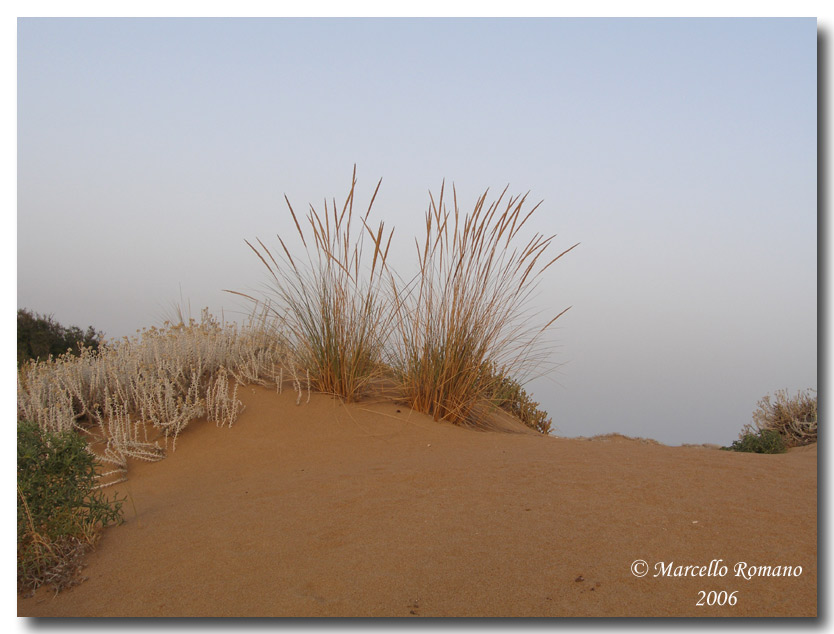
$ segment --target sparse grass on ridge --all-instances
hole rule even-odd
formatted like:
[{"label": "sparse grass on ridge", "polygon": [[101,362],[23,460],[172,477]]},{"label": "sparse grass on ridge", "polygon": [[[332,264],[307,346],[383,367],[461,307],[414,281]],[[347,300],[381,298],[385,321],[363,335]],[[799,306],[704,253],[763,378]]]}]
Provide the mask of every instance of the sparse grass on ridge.
[{"label": "sparse grass on ridge", "polygon": [[85,435],[99,459],[112,467],[102,478],[103,486],[125,478],[128,458],[159,461],[190,421],[203,417],[220,425],[232,425],[243,408],[236,391],[239,384],[256,383],[278,387],[291,381],[301,401],[302,385],[352,401],[360,398],[376,378],[394,376],[400,395],[414,409],[457,424],[474,422],[495,404],[510,409],[530,426],[546,433],[551,422],[521,390],[516,378],[536,365],[539,338],[563,312],[541,325],[532,325],[526,304],[542,273],[575,246],[551,258],[545,255],[553,238],[537,234],[519,245],[519,233],[536,208],[522,214],[526,197],[505,198],[506,190],[488,206],[485,193],[478,200],[472,213],[462,217],[455,196],[453,213],[445,208],[443,186],[437,204],[432,196],[422,245],[418,242],[418,275],[403,283],[386,264],[392,236],[381,221],[373,230],[368,221],[381,181],[377,185],[366,212],[354,216],[356,168],[342,209],[326,204],[322,215],[311,206],[305,233],[292,206],[287,202],[307,258],[294,257],[279,235],[282,252],[278,258],[259,241],[253,249],[272,275],[274,304],[260,304],[265,311],[254,315],[246,325],[220,324],[205,310],[199,322],[191,319],[141,331],[140,335],[39,362],[24,363],[18,370],[18,420],[30,420],[48,433],[73,429]]},{"label": "sparse grass on ridge", "polygon": [[[547,254],[553,239],[537,233],[523,243],[519,234],[538,206],[523,212],[526,196],[506,197],[506,190],[488,206],[486,191],[469,214],[462,216],[453,187],[454,210],[445,208],[445,183],[436,202],[432,194],[423,243],[417,242],[417,274],[404,282],[387,264],[393,231],[386,233],[383,222],[373,229],[367,224],[381,181],[377,185],[365,214],[354,219],[355,165],[350,189],[340,212],[335,200],[320,213],[311,205],[303,226],[288,199],[287,204],[305,253],[295,256],[279,234],[280,251],[273,252],[261,241],[247,243],[267,269],[270,276],[265,304],[287,331],[291,356],[309,369],[314,389],[352,401],[361,397],[375,380],[385,375],[393,377],[402,398],[415,410],[458,424],[476,422],[494,405],[508,405],[500,393],[512,381],[530,374],[549,352],[540,338],[566,310],[536,325],[528,310],[528,302],[543,273],[577,244],[552,257]],[[516,408],[528,425],[546,434],[551,422],[524,393],[525,402]],[[261,304],[262,300],[237,291],[229,291]]]},{"label": "sparse grass on ridge", "polygon": [[[128,458],[154,461],[163,458],[185,426],[200,418],[230,427],[244,406],[237,396],[238,385],[257,383],[278,389],[290,381],[301,400],[306,380],[308,401],[312,383],[318,391],[357,401],[378,378],[394,378],[401,396],[414,409],[457,424],[477,423],[499,405],[542,433],[549,432],[550,420],[514,378],[537,364],[539,339],[565,310],[542,325],[533,325],[526,307],[542,273],[576,245],[551,258],[545,255],[553,238],[537,234],[519,246],[518,234],[537,207],[522,215],[526,197],[512,197],[502,206],[506,191],[487,207],[485,191],[471,214],[461,217],[455,195],[453,214],[445,208],[443,186],[437,204],[432,196],[423,244],[418,243],[418,275],[404,283],[387,265],[393,231],[367,224],[381,181],[377,184],[365,214],[354,216],[355,166],[350,191],[341,209],[326,202],[321,215],[311,205],[306,233],[286,200],[307,258],[294,258],[281,236],[278,258],[258,239],[259,248],[247,242],[269,271],[272,280],[270,301],[264,302],[239,292],[263,309],[243,325],[218,323],[205,309],[199,321],[184,319],[141,331],[137,337],[79,348],[78,352],[22,364],[18,371],[18,546],[25,584],[32,588],[48,576],[59,583],[70,582],[77,560],[100,526],[119,519],[119,506],[109,506],[96,490],[126,480]],[[66,440],[85,478],[74,499],[93,513],[77,512],[66,493],[50,494],[48,506],[62,517],[88,518],[82,529],[48,536],[33,503],[36,497],[21,475],[22,455],[33,456],[26,446],[55,445]],[[46,474],[35,467],[28,476],[33,483]],[[94,461],[108,465],[102,474]]]}]

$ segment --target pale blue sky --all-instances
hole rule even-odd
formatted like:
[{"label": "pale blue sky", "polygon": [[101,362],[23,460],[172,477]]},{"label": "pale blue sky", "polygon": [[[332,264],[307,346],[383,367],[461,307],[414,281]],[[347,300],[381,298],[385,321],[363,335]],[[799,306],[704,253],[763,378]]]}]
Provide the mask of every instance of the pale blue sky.
[{"label": "pale blue sky", "polygon": [[531,202],[543,200],[532,229],[557,236],[555,248],[583,243],[548,271],[536,307],[552,315],[571,305],[555,333],[559,368],[550,381],[536,380],[528,387],[552,416],[558,434],[570,436],[613,432],[652,437],[667,443],[733,441],[760,398],[776,389],[817,387],[816,26],[815,19],[313,19],[20,19],[18,35],[18,306],[49,314],[65,325],[95,326],[114,338],[160,322],[182,293],[196,314],[203,305],[232,318],[244,306],[220,289],[254,289],[263,279],[263,269],[243,240],[259,237],[270,243],[293,228],[282,197],[286,193],[297,209],[346,192],[353,164],[358,164],[359,201],[367,201],[379,177],[383,178],[375,216],[394,226],[404,264],[429,199],[443,178],[455,182],[464,209],[486,188],[530,193]]}]

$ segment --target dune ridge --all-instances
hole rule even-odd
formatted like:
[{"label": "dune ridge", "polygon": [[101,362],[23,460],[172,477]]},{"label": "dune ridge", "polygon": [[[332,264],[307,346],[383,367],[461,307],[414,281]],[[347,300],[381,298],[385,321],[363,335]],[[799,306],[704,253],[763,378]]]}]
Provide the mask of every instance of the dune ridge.
[{"label": "dune ridge", "polygon": [[[491,430],[474,430],[436,421],[389,401],[348,404],[319,393],[298,406],[294,395],[246,385],[238,393],[246,408],[231,429],[200,421],[192,423],[180,435],[176,451],[157,464],[131,460],[127,481],[112,488],[131,498],[125,505],[126,524],[106,530],[83,572],[85,582],[54,597],[48,588],[18,602],[18,616],[384,616],[388,617],[761,616],[817,616],[817,467],[816,444],[781,455],[738,454],[699,447],[670,447],[615,435],[589,441],[542,436],[505,416]],[[802,567],[800,576],[737,578],[733,567],[737,564]],[[717,559],[729,570],[724,576],[654,576],[657,568],[707,567]],[[736,605],[697,605],[701,592],[736,592]],[[642,579],[631,572],[634,561],[643,559],[650,570]]]}]

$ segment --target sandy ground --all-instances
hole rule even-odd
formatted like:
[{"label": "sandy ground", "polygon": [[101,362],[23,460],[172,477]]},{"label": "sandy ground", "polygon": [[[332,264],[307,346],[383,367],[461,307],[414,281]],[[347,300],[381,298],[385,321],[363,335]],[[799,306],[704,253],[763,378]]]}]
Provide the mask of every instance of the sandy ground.
[{"label": "sandy ground", "polygon": [[[317,394],[309,404],[295,405],[295,395],[246,386],[240,394],[247,409],[232,429],[196,422],[179,437],[176,450],[160,463],[131,463],[128,482],[113,488],[128,496],[124,525],[107,529],[83,572],[87,581],[56,596],[47,590],[17,602],[19,616],[703,616],[817,616],[817,446],[795,449],[784,455],[740,454],[696,447],[672,447],[616,436],[587,440],[544,437],[508,421],[495,431],[478,431],[436,422],[391,403],[344,404]],[[802,567],[800,576],[739,577],[734,567],[738,565]],[[688,566],[707,567],[702,576],[673,576]],[[696,605],[725,599],[732,592],[735,605]]]}]

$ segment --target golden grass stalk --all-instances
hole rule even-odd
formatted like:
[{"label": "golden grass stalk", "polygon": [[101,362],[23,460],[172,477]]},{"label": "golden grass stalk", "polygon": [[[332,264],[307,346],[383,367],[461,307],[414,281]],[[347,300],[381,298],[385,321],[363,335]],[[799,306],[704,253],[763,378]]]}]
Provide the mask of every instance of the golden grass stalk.
[{"label": "golden grass stalk", "polygon": [[495,392],[495,381],[502,376],[524,374],[541,358],[534,350],[542,335],[565,311],[560,313],[542,325],[531,327],[527,304],[543,272],[577,245],[572,246],[551,258],[546,255],[554,236],[545,237],[537,233],[526,242],[519,243],[519,233],[538,206],[526,213],[522,212],[527,195],[512,197],[504,202],[507,189],[493,202],[487,205],[488,190],[478,199],[472,212],[462,217],[453,187],[453,212],[445,207],[445,182],[436,201],[431,193],[423,243],[417,242],[418,274],[408,284],[398,284],[392,280],[393,300],[398,334],[393,347],[393,364],[406,399],[414,409],[458,424],[476,422],[480,414],[478,407]]},{"label": "golden grass stalk", "polygon": [[[354,215],[354,198],[356,183],[355,165],[350,189],[340,211],[334,198],[330,206],[326,200],[321,214],[311,205],[303,228],[289,200],[285,197],[307,260],[292,256],[283,237],[278,236],[281,250],[274,253],[258,239],[256,246],[246,241],[267,269],[271,278],[268,286],[269,306],[288,331],[288,344],[297,365],[308,369],[312,385],[317,391],[337,395],[349,402],[359,398],[379,371],[382,354],[392,314],[380,293],[392,232],[386,233],[382,221],[375,230],[367,224],[381,181],[377,185],[366,212],[357,219]],[[259,300],[243,293],[229,291],[255,301]]]}]

